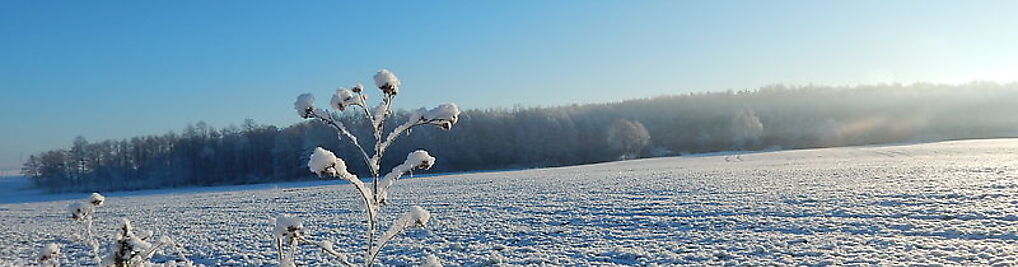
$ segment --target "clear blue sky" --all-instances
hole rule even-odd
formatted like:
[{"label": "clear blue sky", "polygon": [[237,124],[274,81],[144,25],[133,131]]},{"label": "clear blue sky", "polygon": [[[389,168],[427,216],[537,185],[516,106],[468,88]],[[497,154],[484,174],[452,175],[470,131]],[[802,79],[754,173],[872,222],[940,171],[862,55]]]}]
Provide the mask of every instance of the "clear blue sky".
[{"label": "clear blue sky", "polygon": [[697,91],[753,88],[773,83],[845,85],[882,82],[960,82],[974,79],[1008,81],[1018,77],[1018,5],[1011,1],[666,1],[304,1],[283,3],[251,1],[0,1],[0,170],[18,168],[26,155],[69,145],[77,134],[92,140],[164,133],[201,120],[219,128],[251,118],[262,124],[288,125],[298,121],[290,106],[297,93],[314,92],[322,104],[336,87],[359,81],[367,83],[378,68],[391,68],[405,83],[396,106],[410,108],[452,101],[469,108],[550,105],[607,101]]}]

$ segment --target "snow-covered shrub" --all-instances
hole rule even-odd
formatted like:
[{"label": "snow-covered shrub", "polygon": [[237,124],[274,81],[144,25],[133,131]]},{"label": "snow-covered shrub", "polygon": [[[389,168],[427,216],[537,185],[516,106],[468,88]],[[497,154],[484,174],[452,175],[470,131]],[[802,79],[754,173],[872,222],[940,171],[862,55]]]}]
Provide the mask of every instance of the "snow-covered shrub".
[{"label": "snow-covered shrub", "polygon": [[[375,141],[373,155],[369,154],[354,135],[337,119],[330,112],[314,107],[314,97],[309,94],[299,95],[293,106],[301,118],[318,120],[328,125],[338,132],[340,139],[349,141],[357,148],[363,157],[372,177],[370,185],[364,183],[356,176],[347,171],[346,162],[336,157],[334,153],[319,147],[314,149],[308,163],[309,170],[321,177],[336,177],[349,181],[361,196],[367,219],[367,231],[363,262],[365,266],[371,266],[385,244],[400,233],[409,228],[426,226],[432,214],[419,206],[415,206],[391,225],[388,231],[376,237],[378,219],[377,215],[389,200],[388,190],[403,174],[414,169],[429,169],[435,162],[435,158],[422,149],[409,154],[403,163],[393,168],[388,174],[382,175],[380,163],[385,152],[395,140],[415,127],[423,125],[434,125],[445,130],[451,129],[458,121],[460,110],[455,104],[449,103],[440,105],[430,110],[423,108],[411,112],[407,121],[399,125],[387,133],[383,129],[384,121],[392,115],[392,101],[399,91],[402,82],[389,70],[381,69],[373,77],[376,86],[382,91],[381,103],[370,109],[366,102],[367,96],[363,94],[363,86],[359,83],[349,90],[340,87],[332,97],[329,105],[339,113],[351,107],[360,107],[363,112],[363,116],[372,126],[372,132]],[[280,216],[276,221],[276,226],[273,233],[280,260],[280,266],[295,266],[294,253],[298,244],[302,242],[318,245],[325,253],[338,257],[345,265],[350,265],[348,257],[334,250],[332,244],[325,241],[319,242],[309,240],[301,231],[303,227],[299,219],[287,216]],[[430,256],[424,262],[429,266],[441,266],[437,258]]]}]

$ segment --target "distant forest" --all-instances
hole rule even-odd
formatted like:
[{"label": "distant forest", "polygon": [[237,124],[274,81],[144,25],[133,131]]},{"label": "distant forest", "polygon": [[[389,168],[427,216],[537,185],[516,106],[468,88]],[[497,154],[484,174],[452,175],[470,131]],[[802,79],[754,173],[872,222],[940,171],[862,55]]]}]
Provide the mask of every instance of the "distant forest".
[{"label": "distant forest", "polygon": [[[898,84],[848,87],[800,86],[769,86],[755,90],[684,94],[610,103],[544,107],[518,107],[510,109],[478,109],[465,111],[456,126],[446,133],[436,127],[419,128],[396,142],[383,165],[383,171],[402,161],[404,155],[415,149],[426,149],[439,160],[430,172],[444,172],[561,166],[634,158],[720,151],[790,149],[872,144],[895,142],[1018,136],[1018,84],[970,83],[961,85]],[[188,126],[180,133],[91,142],[79,136],[70,148],[54,150],[32,155],[24,165],[23,172],[39,187],[53,192],[134,190],[156,188],[240,184],[315,179],[306,167],[307,159],[316,146],[327,148],[346,160],[352,173],[367,177],[369,172],[349,142],[338,140],[335,131],[316,121],[308,121],[281,128],[247,120],[242,125],[218,129],[203,123]],[[349,110],[341,116],[360,139],[372,140],[370,129],[362,119],[350,117],[360,114]],[[389,129],[406,120],[407,112],[400,112],[385,125]],[[279,101],[280,112],[289,112],[290,99]]]}]

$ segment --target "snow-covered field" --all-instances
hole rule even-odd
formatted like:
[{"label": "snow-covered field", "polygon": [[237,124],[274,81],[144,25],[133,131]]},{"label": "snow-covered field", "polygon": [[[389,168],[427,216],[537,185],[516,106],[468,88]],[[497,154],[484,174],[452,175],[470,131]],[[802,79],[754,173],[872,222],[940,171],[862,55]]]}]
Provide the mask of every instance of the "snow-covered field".
[{"label": "snow-covered field", "polygon": [[[428,229],[412,229],[387,247],[380,260],[387,265],[416,265],[426,253],[438,256],[447,266],[530,265],[870,265],[1018,265],[1018,139],[996,139],[893,146],[859,147],[661,158],[547,169],[426,177],[396,183],[388,216],[396,216],[414,204],[425,207],[434,215]],[[237,188],[233,190],[194,192],[188,191],[118,196],[112,193],[97,215],[101,237],[110,237],[118,219],[130,217],[138,228],[168,234],[182,243],[197,262],[213,265],[266,266],[276,263],[270,235],[271,218],[286,212],[305,218],[305,225],[316,240],[331,239],[345,252],[360,250],[363,225],[358,197],[350,185],[334,184],[302,186]],[[84,247],[69,242],[79,226],[66,218],[67,200],[44,202],[0,204],[0,262],[29,258],[46,242],[65,243],[64,254],[75,254],[85,264]],[[297,261],[318,266],[331,259],[308,247],[308,253],[301,253]]]}]

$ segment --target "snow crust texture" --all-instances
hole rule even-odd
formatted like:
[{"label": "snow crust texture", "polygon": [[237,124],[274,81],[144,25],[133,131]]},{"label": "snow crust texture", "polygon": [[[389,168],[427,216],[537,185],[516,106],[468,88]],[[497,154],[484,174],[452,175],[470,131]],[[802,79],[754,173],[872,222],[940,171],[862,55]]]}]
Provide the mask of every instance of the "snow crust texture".
[{"label": "snow crust texture", "polygon": [[[627,161],[585,166],[412,178],[394,185],[387,209],[408,210],[416,204],[432,212],[426,228],[409,228],[391,241],[379,258],[385,266],[416,266],[427,262],[450,266],[533,265],[603,266],[608,265],[684,265],[711,266],[734,265],[885,266],[889,265],[1018,266],[1018,138],[908,145],[840,148],[757,153],[724,153]],[[294,214],[303,219],[303,231],[339,251],[362,250],[363,217],[359,197],[348,184],[324,184],[307,187],[216,192],[190,192],[114,197],[94,214],[97,225],[116,225],[121,218],[131,218],[134,223],[174,237],[197,263],[225,266],[272,266],[277,263],[271,236],[276,214]],[[69,201],[0,204],[0,265],[36,259],[46,243],[59,244],[62,266],[89,266],[88,249],[69,239],[77,229],[65,214]],[[296,262],[312,266],[337,265],[336,258],[320,253],[300,253]],[[100,237],[113,236],[113,227],[97,227]]]}]

